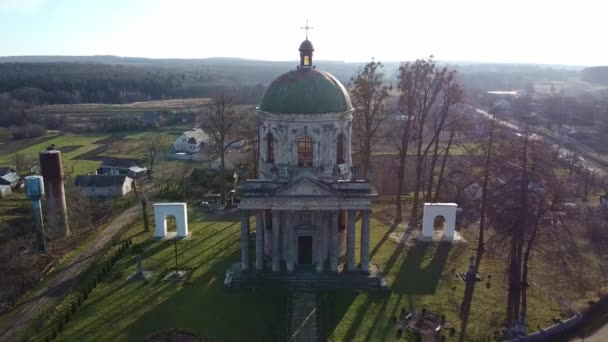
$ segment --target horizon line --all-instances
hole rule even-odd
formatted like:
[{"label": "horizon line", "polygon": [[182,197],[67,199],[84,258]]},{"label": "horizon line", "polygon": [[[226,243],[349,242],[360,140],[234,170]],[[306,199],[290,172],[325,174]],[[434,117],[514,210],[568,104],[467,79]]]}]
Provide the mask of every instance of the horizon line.
[{"label": "horizon line", "polygon": [[[223,59],[231,59],[249,61],[254,61],[274,63],[286,63],[290,62],[299,63],[297,59],[291,60],[276,60],[262,59],[228,56],[198,57],[150,57],[124,56],[108,54],[80,55],[42,54],[44,55],[6,55],[0,56],[0,59],[19,58],[53,57],[58,58],[82,58],[109,57],[121,59],[136,59],[155,60],[159,61],[166,60],[200,60]],[[436,62],[445,63],[487,64],[520,65],[560,66],[577,67],[585,67],[602,66],[600,65],[574,64],[556,63],[521,62],[492,61],[464,60],[435,59]],[[352,60],[354,61],[323,59],[319,59],[316,61],[339,63],[349,64],[368,63],[371,60],[362,61]],[[377,61],[384,64],[391,63],[398,63],[411,62],[415,60],[397,60]]]}]

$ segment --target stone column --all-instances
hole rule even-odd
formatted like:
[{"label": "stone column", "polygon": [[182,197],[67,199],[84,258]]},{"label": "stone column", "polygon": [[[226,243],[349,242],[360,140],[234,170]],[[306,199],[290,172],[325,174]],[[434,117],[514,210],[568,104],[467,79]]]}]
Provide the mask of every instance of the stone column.
[{"label": "stone column", "polygon": [[286,212],[285,217],[285,222],[286,221],[284,225],[286,237],[286,251],[285,251],[287,270],[289,272],[294,272],[294,250],[295,252],[294,239],[295,233],[293,223],[293,212]]},{"label": "stone column", "polygon": [[361,249],[360,253],[361,265],[361,272],[369,272],[369,259],[370,237],[370,226],[371,210],[361,210],[362,217],[361,232]]},{"label": "stone column", "polygon": [[347,212],[347,248],[346,252],[347,256],[347,271],[351,272],[356,270],[355,261],[355,230],[356,210],[349,209]]},{"label": "stone column", "polygon": [[256,213],[256,271],[263,271],[264,267],[264,233],[265,229],[264,225],[263,210],[258,210]]},{"label": "stone column", "polygon": [[272,210],[272,230],[273,234],[272,255],[272,272],[280,272],[280,262],[281,258],[280,251],[280,211],[276,210]]},{"label": "stone column", "polygon": [[241,210],[241,242],[240,240],[241,246],[241,270],[246,272],[249,268],[249,212],[246,210]]},{"label": "stone column", "polygon": [[316,234],[317,239],[315,248],[316,270],[318,272],[324,272],[324,235],[326,234],[325,230],[325,226],[324,219],[326,217],[323,212],[321,212],[313,216],[313,223],[315,226],[317,231]]},{"label": "stone column", "polygon": [[330,269],[333,273],[338,271],[338,217],[339,211],[331,211],[330,228]]}]

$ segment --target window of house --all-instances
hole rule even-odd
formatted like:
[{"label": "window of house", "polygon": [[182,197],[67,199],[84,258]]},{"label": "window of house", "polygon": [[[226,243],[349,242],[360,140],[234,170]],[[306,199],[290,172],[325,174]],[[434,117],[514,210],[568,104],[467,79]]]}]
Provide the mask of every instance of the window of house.
[{"label": "window of house", "polygon": [[304,55],[304,66],[309,66],[310,64],[310,57],[306,55],[305,57]]},{"label": "window of house", "polygon": [[298,166],[304,167],[308,167],[312,166],[313,154],[313,145],[312,138],[306,135],[306,133],[301,137],[299,138],[298,143]]},{"label": "window of house", "polygon": [[267,150],[266,161],[270,163],[274,163],[274,144],[273,137],[271,133],[268,133],[266,137]]},{"label": "window of house", "polygon": [[336,163],[339,164],[345,163],[344,150],[344,138],[343,134],[340,134],[337,139],[337,143],[336,150],[337,153],[336,158]]}]

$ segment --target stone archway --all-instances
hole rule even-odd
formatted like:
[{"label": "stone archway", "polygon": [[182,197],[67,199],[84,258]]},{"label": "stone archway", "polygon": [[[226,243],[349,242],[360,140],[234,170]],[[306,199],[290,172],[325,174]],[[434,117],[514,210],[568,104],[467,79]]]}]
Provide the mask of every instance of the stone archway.
[{"label": "stone archway", "polygon": [[444,218],[443,228],[444,227],[442,240],[450,241],[454,239],[457,207],[457,203],[424,203],[422,233],[422,238],[425,240],[433,240],[435,219],[439,216]]},{"label": "stone archway", "polygon": [[155,227],[155,231],[154,238],[163,239],[167,237],[167,217],[171,216],[175,217],[177,230],[176,234],[177,238],[184,238],[188,236],[187,203],[158,203],[154,205]]}]

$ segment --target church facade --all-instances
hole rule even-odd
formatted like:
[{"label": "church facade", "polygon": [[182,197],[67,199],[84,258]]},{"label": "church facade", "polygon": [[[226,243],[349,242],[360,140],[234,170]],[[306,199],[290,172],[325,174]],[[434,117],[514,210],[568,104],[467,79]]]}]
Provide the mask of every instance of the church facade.
[{"label": "church facade", "polygon": [[[237,185],[240,198],[241,232],[241,271],[295,272],[299,269],[313,269],[319,272],[338,272],[340,263],[344,264],[346,271],[369,271],[369,257],[371,202],[376,193],[369,182],[356,179],[351,154],[353,108],[348,93],[342,84],[331,74],[316,69],[312,63],[314,47],[307,38],[300,46],[300,66],[280,76],[268,87],[257,110],[259,118],[259,144],[258,179],[248,179]],[[249,244],[250,230],[249,224],[251,216],[255,216],[255,260],[250,260]],[[356,262],[356,237],[359,233],[359,266]],[[360,217],[360,230],[355,226]]]}]

